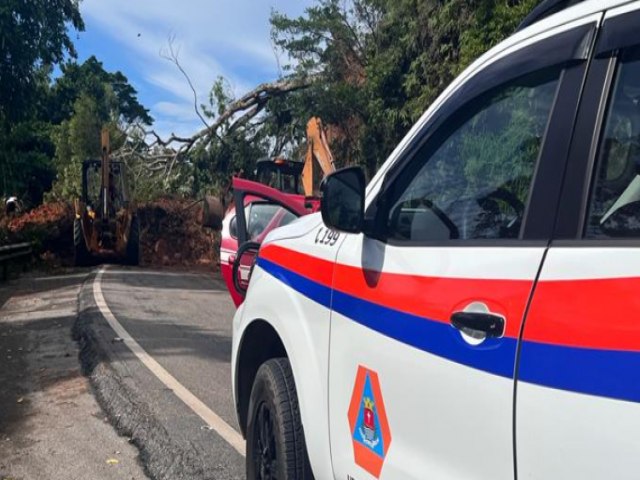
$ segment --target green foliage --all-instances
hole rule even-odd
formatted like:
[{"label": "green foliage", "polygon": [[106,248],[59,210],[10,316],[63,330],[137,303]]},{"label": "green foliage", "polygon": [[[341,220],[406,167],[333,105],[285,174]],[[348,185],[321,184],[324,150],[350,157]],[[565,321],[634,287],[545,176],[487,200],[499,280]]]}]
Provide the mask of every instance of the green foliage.
[{"label": "green foliage", "polygon": [[56,147],[56,153],[54,162],[57,172],[57,179],[49,198],[64,199],[71,199],[81,195],[81,178],[82,162],[88,159],[99,158],[101,154],[100,134],[103,125],[97,101],[92,97],[83,93],[75,102],[71,119],[63,121],[59,126],[55,127],[55,132],[53,136]]},{"label": "green foliage", "polygon": [[80,30],[84,28],[76,0],[6,0],[0,3],[0,86],[0,183],[0,195],[18,195],[27,205],[40,202],[43,192],[50,188],[54,173],[51,163],[54,147],[49,137],[50,125],[44,113],[48,107],[48,92],[52,65],[60,62],[68,55],[73,56],[75,51],[69,35],[73,29]]},{"label": "green foliage", "polygon": [[120,72],[111,73],[104,70],[102,63],[92,56],[83,63],[68,62],[61,67],[62,74],[55,82],[52,88],[49,115],[53,123],[59,123],[72,116],[76,100],[82,95],[94,98],[97,108],[96,113],[103,122],[121,120],[125,123],[139,122],[150,126],[153,120],[148,111],[137,100],[137,92],[128,82],[127,77]]},{"label": "green foliage", "polygon": [[513,0],[508,2],[484,0],[319,0],[317,5],[308,9],[302,18],[290,18],[276,12],[272,16],[272,35],[276,44],[296,61],[289,69],[301,76],[321,72],[323,79],[311,88],[290,96],[290,110],[294,118],[318,115],[339,134],[332,147],[339,164],[361,164],[372,174],[409,129],[454,77],[479,55],[510,34],[537,1],[533,0]]},{"label": "green foliage", "polygon": [[461,39],[460,63],[463,67],[469,64],[487,50],[512,33],[523,19],[539,2],[538,0],[522,0],[518,2],[490,1],[476,1],[472,4],[475,6],[474,24],[467,30],[462,32]]},{"label": "green foliage", "polygon": [[9,127],[5,134],[0,136],[0,191],[6,192],[7,195],[17,195],[24,200],[41,199],[43,195],[51,186],[55,174],[50,160],[53,155],[54,147],[50,139],[50,126],[44,122],[33,120],[16,123]]},{"label": "green foliage", "polygon": [[[79,193],[81,161],[100,155],[100,131],[103,125],[109,125],[113,138],[122,137],[120,125],[136,122],[149,125],[152,121],[148,111],[137,100],[135,90],[121,72],[108,73],[94,56],[80,65],[69,59],[75,57],[75,50],[69,35],[73,29],[82,30],[84,26],[78,8],[78,0],[5,0],[0,7],[0,54],[4,60],[0,64],[0,164],[0,194],[19,196],[26,205],[38,204],[55,181],[50,198],[70,198]],[[53,82],[51,77],[54,64],[61,64],[62,75]]]},{"label": "green foliage", "polygon": [[69,36],[70,28],[83,31],[84,25],[79,12],[78,0],[3,0],[0,5],[0,85],[0,118],[10,122],[23,119],[32,112],[35,91],[36,77],[41,66],[59,64],[67,54],[75,56],[75,49]]},{"label": "green foliage", "polygon": [[[239,128],[232,128],[232,118],[219,127],[217,135],[208,143],[198,145],[189,154],[188,161],[183,163],[164,184],[164,190],[184,196],[198,197],[202,195],[221,192],[227,188],[232,175],[251,176],[255,168],[256,161],[267,154],[275,132],[264,124],[258,126],[249,124]],[[230,87],[223,77],[218,77],[210,92],[208,105],[200,105],[205,119],[214,120],[226,110],[229,105],[236,100]],[[278,116],[272,113],[264,122],[271,122]]]},{"label": "green foliage", "polygon": [[100,137],[101,129],[106,126],[110,131],[112,149],[116,150],[126,140],[119,125],[134,122],[149,124],[153,121],[146,110],[137,100],[135,90],[129,85],[126,77],[121,72],[111,73],[104,70],[102,64],[94,57],[90,57],[83,65],[70,62],[62,67],[62,74],[53,84],[47,93],[43,108],[44,116],[50,123],[51,140],[55,146],[55,158],[49,160],[56,173],[56,180],[47,198],[69,200],[79,195],[81,190],[81,166],[83,161],[92,158],[99,158],[101,152]]},{"label": "green foliage", "polygon": [[123,144],[125,138],[120,125],[130,123],[151,124],[152,120],[147,109],[140,104],[136,97],[137,93],[129,83],[126,77],[120,72],[111,73],[104,70],[102,63],[92,56],[82,64],[70,62],[62,66],[62,76],[58,78],[51,89],[50,114],[51,121],[58,124],[54,130],[54,142],[56,146],[56,153],[54,163],[57,173],[57,179],[48,198],[69,200],[81,194],[81,168],[83,160],[99,158],[101,153],[101,128],[106,127],[110,129],[111,148],[114,152]]}]

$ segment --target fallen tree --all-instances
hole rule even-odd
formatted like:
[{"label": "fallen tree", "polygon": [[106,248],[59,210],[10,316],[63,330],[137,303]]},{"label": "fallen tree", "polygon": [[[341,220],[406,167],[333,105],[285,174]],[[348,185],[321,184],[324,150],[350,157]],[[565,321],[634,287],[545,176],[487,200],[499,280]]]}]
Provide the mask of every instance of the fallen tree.
[{"label": "fallen tree", "polygon": [[[127,140],[119,150],[114,153],[114,158],[136,158],[144,163],[144,168],[152,174],[160,172],[168,176],[172,173],[177,163],[188,160],[190,152],[198,146],[206,150],[208,146],[214,139],[224,144],[230,136],[241,129],[259,128],[259,122],[251,124],[268,106],[274,100],[307,88],[319,79],[319,75],[297,75],[270,82],[263,83],[236,99],[231,98],[224,91],[221,78],[214,84],[210,98],[210,108],[199,104],[198,95],[188,74],[179,61],[179,52],[174,46],[174,39],[170,37],[167,52],[161,52],[161,56],[173,63],[183,76],[193,95],[193,110],[204,126],[190,136],[182,136],[172,133],[168,138],[164,138],[157,132],[139,123],[127,127],[124,131]],[[217,106],[217,115],[213,113]]]}]

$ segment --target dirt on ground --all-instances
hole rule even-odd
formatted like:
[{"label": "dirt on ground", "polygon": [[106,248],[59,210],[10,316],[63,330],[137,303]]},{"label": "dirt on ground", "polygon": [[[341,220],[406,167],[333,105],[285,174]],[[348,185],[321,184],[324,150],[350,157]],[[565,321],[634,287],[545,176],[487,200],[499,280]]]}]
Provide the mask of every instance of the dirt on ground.
[{"label": "dirt on ground", "polygon": [[[141,231],[141,264],[148,266],[193,267],[216,268],[218,260],[218,234],[201,227],[202,202],[184,199],[166,197],[151,202],[140,204],[137,209]],[[5,217],[4,212],[0,214],[0,245],[28,242],[33,244],[37,262],[44,268],[55,268],[73,265],[73,232],[74,210],[72,205],[64,202],[56,202],[42,205],[26,213],[17,216]]]},{"label": "dirt on ground", "polygon": [[201,201],[171,198],[162,198],[155,201],[140,205],[138,211],[141,229],[142,264],[153,266],[182,266],[186,267],[199,266],[210,268],[217,266],[219,235],[208,229],[203,228],[201,222],[203,210]]},{"label": "dirt on ground", "polygon": [[32,243],[34,251],[42,264],[53,267],[71,263],[73,259],[73,223],[74,213],[72,205],[62,202],[55,202],[42,205],[21,215],[0,218],[0,244],[10,244],[26,242]]}]

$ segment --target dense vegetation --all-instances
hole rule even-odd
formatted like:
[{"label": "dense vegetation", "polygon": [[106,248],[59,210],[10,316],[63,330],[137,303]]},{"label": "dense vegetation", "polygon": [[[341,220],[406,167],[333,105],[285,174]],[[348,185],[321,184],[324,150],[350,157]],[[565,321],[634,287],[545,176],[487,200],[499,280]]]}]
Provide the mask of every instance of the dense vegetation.
[{"label": "dense vegetation", "polygon": [[[117,131],[120,125],[134,121],[148,124],[152,122],[147,110],[138,103],[136,93],[122,73],[108,73],[96,58],[91,57],[82,64],[75,63],[76,52],[70,35],[73,30],[80,31],[84,28],[76,0],[6,0],[0,8],[0,195],[18,195],[29,207],[40,203],[48,191],[50,196],[71,199],[78,191],[80,171],[78,165],[85,158],[100,154],[100,130],[104,124]],[[54,67],[60,68],[60,72],[54,80]]]},{"label": "dense vegetation", "polygon": [[[195,196],[223,185],[232,172],[251,170],[257,157],[281,154],[296,158],[304,145],[304,127],[309,116],[320,116],[329,127],[330,141],[339,164],[360,164],[372,174],[419,116],[451,80],[476,57],[511,33],[537,0],[320,0],[300,18],[290,18],[275,11],[271,19],[273,40],[281,52],[282,81],[300,82],[293,88],[273,92],[252,104],[257,114],[242,110],[227,118],[223,114],[238,103],[221,79],[213,85],[208,103],[199,110],[210,129],[190,142],[158,142],[146,137],[141,127],[151,125],[153,121],[123,74],[107,72],[96,57],[78,65],[70,33],[84,28],[76,0],[5,0],[0,9],[0,196],[17,194],[33,206],[46,197],[69,199],[78,193],[79,161],[99,153],[99,129],[106,124],[136,175],[139,193],[148,198],[164,192]],[[55,66],[61,73],[53,76]]]},{"label": "dense vegetation", "polygon": [[296,72],[321,71],[323,79],[297,95],[294,118],[304,119],[311,114],[319,115],[336,128],[338,144],[333,146],[341,161],[365,166],[371,175],[439,93],[469,64],[482,53],[510,34],[537,2],[532,0],[354,0],[345,4],[339,0],[321,0],[316,7],[309,9],[305,17],[293,19],[275,13],[272,18],[274,40],[281,48],[297,61]]}]

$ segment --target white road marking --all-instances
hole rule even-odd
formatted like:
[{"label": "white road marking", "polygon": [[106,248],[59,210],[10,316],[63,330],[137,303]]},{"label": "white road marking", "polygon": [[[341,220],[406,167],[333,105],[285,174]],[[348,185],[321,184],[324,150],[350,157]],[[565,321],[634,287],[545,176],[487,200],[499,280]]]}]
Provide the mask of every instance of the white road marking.
[{"label": "white road marking", "polygon": [[170,389],[195,413],[212,429],[217,433],[242,456],[246,456],[244,440],[240,434],[207,406],[185,387],[144,350],[130,335],[118,321],[108,306],[102,293],[101,282],[106,267],[102,267],[98,272],[93,284],[94,299],[100,311],[111,327],[138,359],[166,386]]}]

